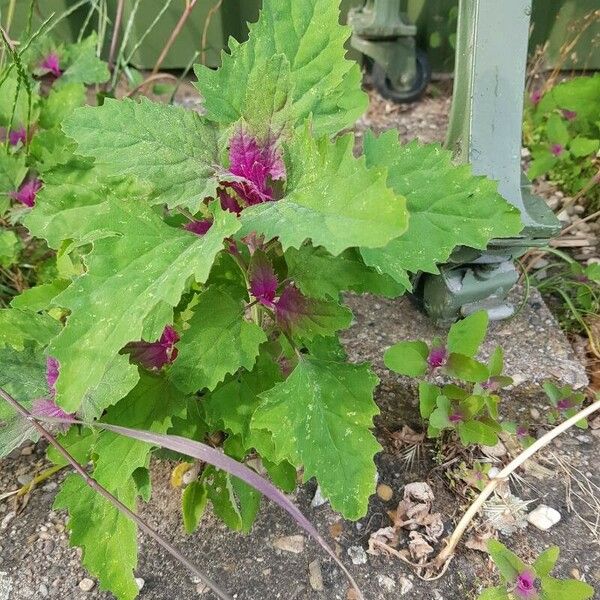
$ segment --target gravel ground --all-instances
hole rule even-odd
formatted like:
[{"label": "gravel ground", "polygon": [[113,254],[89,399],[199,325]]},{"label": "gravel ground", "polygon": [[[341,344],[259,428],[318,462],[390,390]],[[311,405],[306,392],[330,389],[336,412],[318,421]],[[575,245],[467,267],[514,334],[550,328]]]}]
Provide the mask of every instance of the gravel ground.
[{"label": "gravel ground", "polygon": [[[433,336],[433,328],[406,299],[387,301],[364,296],[348,298],[357,322],[344,338],[352,361],[372,360],[382,381],[375,397],[382,410],[375,430],[385,450],[377,458],[380,482],[390,485],[394,497],[386,502],[376,496],[372,500],[368,516],[357,523],[344,522],[326,506],[310,508],[315,486],[310,483],[300,489],[295,500],[345,560],[368,599],[414,598],[444,600],[467,600],[475,597],[481,585],[494,581],[493,571],[484,553],[462,547],[443,579],[428,583],[420,581],[410,569],[393,557],[366,555],[366,563],[353,565],[347,549],[358,546],[366,548],[370,534],[389,523],[387,511],[393,509],[401,498],[404,484],[411,481],[428,481],[435,492],[434,510],[441,512],[447,534],[468,502],[449,489],[448,470],[437,464],[438,449],[431,445],[424,448],[420,460],[408,466],[390,434],[406,424],[418,426],[415,394],[408,382],[384,369],[380,361],[384,348],[397,340]],[[275,548],[275,540],[300,533],[282,512],[265,502],[254,531],[249,537],[232,533],[209,515],[198,534],[187,538],[182,532],[178,492],[169,488],[170,463],[153,461],[153,499],[141,509],[142,517],[191,556],[239,600],[348,599],[348,586],[337,569],[315,545],[306,541],[298,554]],[[511,485],[514,493],[536,505],[542,502],[560,511],[563,519],[545,534],[530,526],[502,539],[527,560],[552,543],[562,547],[559,575],[581,577],[600,591],[600,535],[594,521],[598,516],[598,498],[580,491],[578,480],[592,492],[600,492],[597,462],[600,429],[569,432],[540,458],[543,468],[525,470]],[[79,565],[79,551],[68,548],[64,513],[50,510],[62,473],[18,503],[12,498],[0,501],[0,600],[26,600],[50,597],[62,600],[109,600]],[[535,386],[542,378],[553,377],[584,385],[586,378],[571,348],[540,298],[534,294],[516,320],[494,325],[486,351],[496,342],[507,350],[507,371],[520,381],[505,403],[535,430],[544,431],[544,404]],[[397,128],[404,140],[416,137],[424,141],[443,141],[450,104],[448,95],[441,93],[418,104],[396,107],[372,94],[371,108],[356,130]],[[188,600],[214,597],[144,536],[140,538],[139,577],[144,579],[141,600]],[[45,466],[43,446],[22,448],[0,464],[0,494],[15,489]],[[558,209],[563,201],[550,186],[540,190]],[[558,461],[574,475],[568,478]]]}]

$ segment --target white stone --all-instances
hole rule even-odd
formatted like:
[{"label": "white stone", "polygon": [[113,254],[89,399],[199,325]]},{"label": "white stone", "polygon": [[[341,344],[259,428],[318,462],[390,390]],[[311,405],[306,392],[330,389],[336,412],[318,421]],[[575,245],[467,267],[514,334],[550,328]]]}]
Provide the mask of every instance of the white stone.
[{"label": "white stone", "polygon": [[92,579],[88,578],[84,578],[79,582],[78,586],[81,591],[85,592],[89,592],[93,590],[95,586],[95,582]]},{"label": "white stone", "polygon": [[400,595],[405,595],[410,592],[413,588],[414,587],[412,582],[408,578],[404,576],[400,578]]},{"label": "white stone", "polygon": [[304,549],[304,537],[301,535],[294,535],[277,538],[272,542],[274,547],[287,552],[298,554],[302,553]]},{"label": "white stone", "polygon": [[561,520],[561,514],[556,510],[546,505],[541,504],[528,515],[527,518],[528,522],[540,530],[545,531],[549,529]]},{"label": "white stone", "polygon": [[390,577],[379,573],[378,578],[378,584],[388,592],[392,592],[395,589],[396,585],[395,581]]},{"label": "white stone", "polygon": [[309,581],[311,586],[313,590],[318,591],[324,591],[324,586],[320,564],[318,560],[313,560],[309,565]]},{"label": "white stone", "polygon": [[140,577],[136,577],[135,579],[136,583],[137,586],[140,591],[142,590],[145,584],[145,580],[144,579]]},{"label": "white stone", "polygon": [[358,565],[365,564],[367,561],[367,556],[365,550],[360,546],[353,546],[349,547],[347,551],[349,556],[350,556],[353,564]]},{"label": "white stone", "polygon": [[320,486],[317,486],[317,488],[314,496],[311,502],[311,507],[314,508],[319,507],[327,503],[328,499],[323,496],[321,490]]}]

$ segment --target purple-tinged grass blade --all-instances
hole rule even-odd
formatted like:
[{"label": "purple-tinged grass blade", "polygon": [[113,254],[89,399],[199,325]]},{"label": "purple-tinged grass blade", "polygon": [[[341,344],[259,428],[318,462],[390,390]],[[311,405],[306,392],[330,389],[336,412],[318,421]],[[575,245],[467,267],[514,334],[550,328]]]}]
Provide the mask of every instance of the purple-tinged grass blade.
[{"label": "purple-tinged grass blade", "polygon": [[74,421],[76,423],[92,427],[97,426],[112,432],[192,457],[210,464],[240,479],[254,488],[289,513],[302,528],[330,555],[346,576],[358,595],[359,600],[365,600],[361,592],[352,576],[327,543],[311,523],[295,505],[279,490],[267,480],[241,463],[205,444],[178,436],[143,431],[100,422],[89,423]]}]

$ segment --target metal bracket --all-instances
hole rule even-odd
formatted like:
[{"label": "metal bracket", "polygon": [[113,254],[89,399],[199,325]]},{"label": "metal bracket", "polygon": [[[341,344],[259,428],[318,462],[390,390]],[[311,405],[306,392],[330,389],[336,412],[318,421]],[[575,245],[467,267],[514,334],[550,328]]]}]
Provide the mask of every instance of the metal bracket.
[{"label": "metal bracket", "polygon": [[531,0],[460,0],[454,90],[447,146],[453,151],[458,162],[470,163],[475,174],[484,175],[498,181],[499,191],[507,200],[521,211],[524,228],[519,238],[492,240],[487,252],[481,253],[471,249],[460,249],[453,254],[448,265],[442,266],[440,276],[425,275],[421,285],[424,306],[436,321],[450,322],[478,307],[489,309],[492,317],[505,318],[514,311],[504,300],[518,276],[512,261],[533,246],[544,245],[560,231],[560,224],[543,200],[532,195],[530,184],[525,181],[521,167],[521,145],[525,75],[531,6]]}]

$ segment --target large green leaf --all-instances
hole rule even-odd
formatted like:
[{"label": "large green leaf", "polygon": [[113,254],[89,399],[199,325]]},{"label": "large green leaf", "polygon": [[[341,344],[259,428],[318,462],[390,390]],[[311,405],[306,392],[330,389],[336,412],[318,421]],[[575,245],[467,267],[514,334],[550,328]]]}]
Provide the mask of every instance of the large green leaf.
[{"label": "large green leaf", "polygon": [[[137,564],[137,529],[134,523],[124,516],[110,503],[93,490],[79,476],[71,475],[65,482],[55,500],[55,507],[69,510],[70,541],[72,545],[81,547],[84,551],[82,560],[85,567],[99,580],[101,589],[109,590],[121,600],[133,600],[139,593],[133,572]],[[98,436],[93,448],[95,458],[94,479],[114,495],[130,509],[135,510],[138,490],[134,477],[135,470],[148,465],[151,447],[144,443],[103,430]],[[145,373],[135,389],[124,399],[108,411],[105,420],[116,423],[122,426],[151,430],[157,433],[166,433],[171,424],[171,416],[185,410],[185,398],[163,378]]]},{"label": "large green leaf", "polygon": [[406,271],[438,273],[437,264],[445,262],[455,247],[461,245],[483,249],[492,238],[518,235],[522,228],[519,212],[498,195],[496,183],[483,177],[474,177],[469,165],[456,166],[452,163],[451,153],[437,145],[422,145],[417,141],[402,146],[394,130],[377,137],[369,133],[365,138],[364,149],[368,165],[388,168],[388,185],[397,193],[406,197],[410,217],[408,231],[381,249],[363,249],[362,253],[367,263],[394,277],[401,283],[406,279]]},{"label": "large green leaf", "polygon": [[560,580],[550,577],[543,577],[541,581],[542,592],[541,596],[542,600],[586,600],[594,597],[594,588],[588,584],[582,581],[574,579],[566,580]]},{"label": "large green leaf", "polygon": [[266,334],[259,326],[246,320],[244,302],[243,298],[236,298],[217,288],[209,288],[200,295],[187,329],[178,345],[179,354],[170,371],[171,380],[181,389],[187,392],[193,392],[206,388],[211,390],[229,374],[235,373],[240,367],[251,370],[258,355],[260,345],[267,340]]},{"label": "large green leaf", "polygon": [[235,233],[239,225],[236,217],[215,207],[215,221],[208,233],[202,237],[169,226],[148,207],[141,204],[113,200],[107,207],[105,227],[113,230],[114,236],[95,240],[93,252],[87,257],[87,272],[55,299],[55,303],[71,311],[66,326],[50,346],[49,353],[60,361],[61,371],[57,384],[57,401],[66,411],[73,412],[78,408],[84,396],[97,387],[118,352],[129,342],[141,339],[146,318],[161,302],[175,307],[179,302],[187,280],[193,276],[199,282],[205,282],[216,255],[222,250],[224,238]]},{"label": "large green leaf", "polygon": [[216,170],[218,162],[217,130],[196,113],[182,108],[155,103],[143,98],[139,102],[127,99],[118,101],[109,99],[100,107],[86,107],[78,109],[64,122],[63,130],[78,143],[78,154],[95,158],[97,168],[106,174],[116,176],[131,175],[152,185],[154,202],[173,206],[187,206],[195,213],[203,199],[215,196],[217,181]]},{"label": "large green leaf", "polygon": [[379,274],[374,269],[367,267],[356,249],[350,249],[335,257],[322,248],[315,248],[310,245],[304,245],[298,250],[291,248],[286,252],[286,261],[288,268],[288,275],[302,292],[311,297],[324,299],[328,298],[337,299],[342,291],[350,290],[361,293],[367,292],[393,298],[401,295],[407,288],[386,275]]},{"label": "large green leaf", "polygon": [[7,195],[11,192],[16,191],[20,186],[27,174],[26,158],[24,153],[10,154],[6,154],[4,150],[0,148],[0,177],[0,203],[4,200],[3,196]]},{"label": "large green leaf", "polygon": [[47,345],[61,330],[61,326],[56,320],[45,314],[38,314],[23,310],[13,308],[11,309],[0,309],[0,347],[7,346],[11,346],[18,350],[22,350],[26,342],[31,341],[43,346]]},{"label": "large green leaf", "polygon": [[287,176],[287,187],[284,197],[276,202],[269,202],[247,208],[241,213],[245,231],[263,233],[268,239],[279,237],[284,249],[291,247],[298,248],[309,238],[315,246],[322,246],[335,256],[350,247],[378,248],[383,246],[403,233],[407,226],[407,215],[404,198],[395,195],[386,185],[385,171],[379,168],[367,168],[364,159],[356,159],[353,155],[354,139],[352,135],[343,136],[332,142],[324,138],[316,142],[307,130],[297,132],[287,148],[286,156]]},{"label": "large green leaf", "polygon": [[51,89],[41,108],[39,124],[43,129],[50,129],[58,126],[77,108],[85,104],[86,100],[86,87],[81,83],[70,83],[60,87]]},{"label": "large green leaf", "polygon": [[286,460],[297,466],[303,465],[305,479],[316,477],[324,494],[331,502],[332,506],[348,518],[357,519],[366,514],[369,495],[374,492],[376,471],[373,457],[381,448],[370,431],[373,417],[379,412],[373,400],[373,391],[378,381],[368,365],[354,365],[319,360],[303,356],[295,369],[286,381],[261,394],[262,402],[255,412],[251,425],[253,429],[263,429],[271,432],[275,451],[273,457],[275,461]]},{"label": "large green leaf", "polygon": [[208,119],[227,124],[235,123],[241,118],[260,127],[268,127],[272,122],[279,126],[286,122],[296,125],[312,115],[316,135],[332,135],[351,125],[366,109],[367,97],[360,89],[361,74],[358,65],[346,59],[345,43],[350,35],[350,28],[339,26],[339,2],[330,0],[265,0],[259,22],[250,26],[250,39],[241,45],[234,41],[230,41],[231,54],[223,54],[221,68],[215,71],[202,66],[196,66],[197,86],[204,97]]},{"label": "large green leaf", "polygon": [[83,83],[88,85],[102,83],[106,82],[110,76],[108,65],[97,56],[97,36],[95,33],[80,42],[68,45],[63,57],[65,63],[68,66],[59,79],[57,79],[55,85],[59,87],[66,84],[77,83]]},{"label": "large green leaf", "polygon": [[487,311],[478,311],[455,323],[451,327],[448,334],[447,345],[448,352],[457,353],[470,357],[474,357],[478,351],[481,344],[485,338],[489,320],[489,316]]},{"label": "large green leaf", "polygon": [[[23,350],[19,351],[9,347],[0,348],[0,386],[10,394],[26,408],[30,409],[34,400],[47,396],[48,390],[46,380],[46,360],[40,348],[29,343]],[[35,441],[40,437],[26,420],[17,415],[7,402],[0,398],[0,459],[29,439]]]}]

